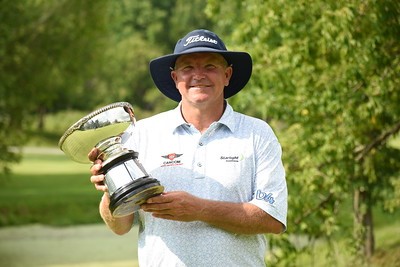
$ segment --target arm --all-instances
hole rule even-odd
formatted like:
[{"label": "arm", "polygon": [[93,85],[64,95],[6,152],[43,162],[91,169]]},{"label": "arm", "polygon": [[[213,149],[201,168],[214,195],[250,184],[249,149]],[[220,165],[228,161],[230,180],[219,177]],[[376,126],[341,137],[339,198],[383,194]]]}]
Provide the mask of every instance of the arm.
[{"label": "arm", "polygon": [[219,228],[232,232],[240,234],[252,234],[271,233],[278,234],[283,232],[284,228],[283,224],[255,205],[248,203],[233,203],[217,201],[212,201],[204,200],[209,203],[205,205],[204,211],[201,215],[201,220]]},{"label": "arm", "polygon": [[247,203],[237,203],[209,200],[196,197],[185,192],[180,192],[176,191],[166,193],[149,199],[146,204],[141,205],[144,211],[151,212],[154,217],[165,219],[181,221],[202,221],[209,224],[224,230],[238,234],[281,233],[284,228],[283,224],[253,204]]},{"label": "arm", "polygon": [[108,227],[115,233],[119,235],[122,235],[130,231],[134,220],[134,216],[133,214],[123,217],[119,217],[117,218],[113,216],[109,208],[110,200],[108,190],[104,182],[105,177],[103,174],[99,174],[99,170],[101,169],[101,160],[95,160],[93,165],[91,169],[92,176],[91,176],[90,180],[94,185],[97,190],[104,192],[101,200],[99,206],[99,212],[102,218]]},{"label": "arm", "polygon": [[115,233],[119,235],[121,235],[125,234],[129,232],[132,226],[134,218],[133,214],[123,217],[114,217],[111,213],[109,207],[110,200],[109,195],[107,192],[105,192],[100,202],[99,207],[99,211],[101,216],[103,220],[110,229]]}]

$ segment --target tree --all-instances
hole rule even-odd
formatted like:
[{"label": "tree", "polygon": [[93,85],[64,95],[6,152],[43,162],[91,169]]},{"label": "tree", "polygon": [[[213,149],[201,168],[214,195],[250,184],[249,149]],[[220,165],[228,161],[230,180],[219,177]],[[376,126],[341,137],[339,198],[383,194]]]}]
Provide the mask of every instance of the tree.
[{"label": "tree", "polygon": [[[80,99],[84,99],[86,94],[96,95],[96,99],[83,102],[87,106],[98,106],[105,103],[105,101],[111,102],[116,101],[128,101],[134,104],[135,109],[139,109],[139,116],[148,115],[169,108],[175,104],[163,96],[155,87],[149,73],[148,64],[151,59],[172,52],[177,38],[186,34],[189,28],[206,27],[211,22],[204,16],[205,1],[196,0],[189,3],[181,0],[161,1],[134,1],[124,0],[111,2],[108,14],[108,28],[110,33],[104,52],[104,61],[97,69],[95,74],[89,81],[78,93]],[[74,108],[83,108],[78,106]]]},{"label": "tree", "polygon": [[8,163],[18,161],[18,150],[12,149],[20,147],[29,137],[29,131],[34,121],[38,130],[44,129],[44,118],[47,113],[71,109],[87,110],[116,101],[129,101],[146,115],[166,109],[174,104],[161,95],[155,87],[148,72],[148,63],[150,59],[171,52],[177,37],[183,35],[189,28],[208,27],[210,22],[203,13],[206,2],[198,0],[188,3],[181,0],[161,1],[115,1],[99,0],[79,1],[75,0],[47,1],[17,0],[17,1],[0,1],[0,55],[2,59],[0,63],[0,173],[4,170],[8,170]]},{"label": "tree", "polygon": [[105,22],[103,19],[107,1],[41,1],[22,0],[18,1],[1,1],[0,6],[0,33],[2,37],[0,43],[0,100],[0,166],[3,171],[8,169],[8,162],[18,160],[18,151],[9,148],[19,147],[27,137],[27,129],[35,115],[42,115],[45,111],[62,104],[65,99],[59,97],[76,89],[78,84],[82,84],[91,70],[90,66],[101,53],[101,45]]},{"label": "tree", "polygon": [[[250,85],[231,101],[238,107],[275,124],[282,143],[290,193],[289,232],[295,234],[306,234],[310,240],[323,237],[330,242],[337,232],[347,232],[352,229],[356,249],[353,254],[357,260],[365,261],[372,255],[374,248],[372,208],[391,204],[391,210],[398,209],[399,198],[395,194],[394,186],[399,184],[400,156],[399,150],[388,145],[388,139],[398,134],[400,127],[400,76],[400,15],[400,4],[396,1],[315,1],[311,4],[306,1],[228,1],[209,1],[208,10],[222,31],[232,31],[230,43],[251,53],[254,60],[254,73]],[[354,223],[352,227],[346,223],[348,211],[340,208],[352,197]],[[286,258],[288,266],[293,257],[290,253],[292,247],[285,246]],[[235,23],[227,23],[233,14],[230,8],[237,10]],[[288,241],[276,240],[282,243]]]}]

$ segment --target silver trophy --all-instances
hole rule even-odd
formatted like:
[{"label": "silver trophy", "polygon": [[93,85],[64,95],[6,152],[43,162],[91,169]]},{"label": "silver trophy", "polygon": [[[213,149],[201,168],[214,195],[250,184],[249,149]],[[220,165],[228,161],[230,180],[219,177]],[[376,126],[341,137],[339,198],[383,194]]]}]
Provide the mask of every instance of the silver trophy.
[{"label": "silver trophy", "polygon": [[124,148],[121,143],[121,134],[130,126],[134,127],[135,119],[133,109],[129,103],[123,102],[114,103],[92,112],[75,123],[64,133],[59,142],[59,146],[62,151],[73,160],[80,163],[91,163],[88,157],[89,152],[94,148],[98,150],[98,158],[103,160],[101,172],[105,175],[105,184],[107,185],[110,196],[110,210],[115,217],[122,217],[133,213],[150,197],[161,194],[165,188],[159,184],[158,180],[150,176],[138,160],[138,152]]}]

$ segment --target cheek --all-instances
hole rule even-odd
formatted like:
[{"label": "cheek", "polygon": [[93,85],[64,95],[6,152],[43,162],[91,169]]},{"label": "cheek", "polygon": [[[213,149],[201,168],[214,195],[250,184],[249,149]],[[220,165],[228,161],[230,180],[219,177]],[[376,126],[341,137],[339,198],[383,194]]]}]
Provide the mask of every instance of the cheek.
[{"label": "cheek", "polygon": [[181,81],[175,81],[175,85],[178,90],[181,94],[184,93],[186,87],[186,83],[184,81],[180,80]]},{"label": "cheek", "polygon": [[185,78],[182,76],[181,76],[174,72],[172,72],[171,75],[171,77],[175,83],[175,84],[177,88],[179,84],[185,83]]},{"label": "cheek", "polygon": [[229,81],[230,79],[225,76],[224,75],[222,79],[220,75],[220,77],[219,81],[221,85],[222,83],[224,86],[228,86],[229,85]]}]

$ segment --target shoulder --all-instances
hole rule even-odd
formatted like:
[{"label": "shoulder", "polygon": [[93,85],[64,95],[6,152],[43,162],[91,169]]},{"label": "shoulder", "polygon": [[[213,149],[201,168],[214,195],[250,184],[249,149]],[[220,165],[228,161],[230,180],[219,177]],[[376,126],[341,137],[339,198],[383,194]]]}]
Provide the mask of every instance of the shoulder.
[{"label": "shoulder", "polygon": [[137,129],[138,127],[139,129],[143,128],[151,128],[156,127],[154,128],[159,128],[163,125],[167,125],[170,121],[171,120],[173,115],[173,111],[169,109],[169,111],[162,112],[152,116],[142,119],[138,120],[135,125]]},{"label": "shoulder", "polygon": [[122,142],[126,144],[126,146],[131,147],[137,149],[138,144],[142,145],[146,143],[145,141],[153,138],[157,138],[166,134],[163,134],[169,126],[170,117],[171,117],[170,111],[166,111],[143,119],[138,120],[133,124],[123,133],[122,138]]},{"label": "shoulder", "polygon": [[235,123],[235,131],[242,132],[250,132],[253,134],[261,136],[267,136],[270,138],[276,138],[275,134],[273,130],[269,124],[265,121],[258,118],[254,117],[241,113],[235,111],[234,113]]}]

